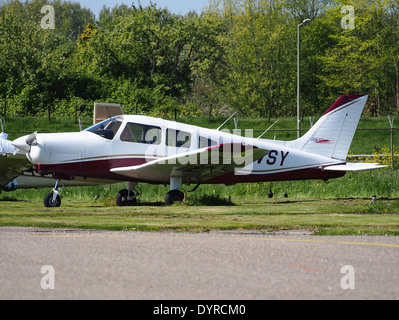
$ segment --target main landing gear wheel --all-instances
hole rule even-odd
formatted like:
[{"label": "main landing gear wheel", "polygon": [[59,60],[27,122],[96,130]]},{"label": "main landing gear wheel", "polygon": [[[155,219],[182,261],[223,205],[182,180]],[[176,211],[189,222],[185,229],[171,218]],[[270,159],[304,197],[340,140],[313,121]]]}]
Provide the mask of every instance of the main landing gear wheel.
[{"label": "main landing gear wheel", "polygon": [[169,192],[168,192],[166,196],[165,197],[165,203],[167,206],[172,205],[176,202],[182,202],[184,199],[184,193],[179,190],[173,190]]},{"label": "main landing gear wheel", "polygon": [[133,206],[137,203],[137,199],[138,193],[137,195],[134,191],[130,191],[130,194],[129,191],[126,189],[122,190],[116,195],[116,202],[117,206]]},{"label": "main landing gear wheel", "polygon": [[47,195],[46,195],[44,199],[44,203],[45,207],[51,208],[60,207],[61,205],[61,199],[59,195],[57,194],[54,200],[53,192],[52,192]]}]

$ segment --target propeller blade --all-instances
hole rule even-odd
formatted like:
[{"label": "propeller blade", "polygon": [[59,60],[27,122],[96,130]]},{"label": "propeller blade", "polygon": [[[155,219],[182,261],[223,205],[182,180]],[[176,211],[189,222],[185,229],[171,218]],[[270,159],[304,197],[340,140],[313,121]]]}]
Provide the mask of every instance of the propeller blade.
[{"label": "propeller blade", "polygon": [[36,142],[37,142],[37,132],[34,132],[25,139],[26,144],[28,144],[30,146]]}]

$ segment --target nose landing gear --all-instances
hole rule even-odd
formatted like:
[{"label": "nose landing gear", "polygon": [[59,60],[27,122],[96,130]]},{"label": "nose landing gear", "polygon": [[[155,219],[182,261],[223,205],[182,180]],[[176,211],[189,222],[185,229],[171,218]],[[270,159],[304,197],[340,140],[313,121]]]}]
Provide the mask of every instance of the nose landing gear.
[{"label": "nose landing gear", "polygon": [[141,192],[137,186],[137,183],[133,183],[129,182],[127,184],[127,189],[124,189],[119,192],[116,196],[116,202],[117,206],[134,206],[137,202],[141,195]]},{"label": "nose landing gear", "polygon": [[59,195],[59,193],[64,187],[64,186],[60,188],[59,187],[60,180],[57,180],[54,188],[52,192],[46,195],[43,202],[45,207],[53,208],[62,206],[61,205],[61,199]]}]

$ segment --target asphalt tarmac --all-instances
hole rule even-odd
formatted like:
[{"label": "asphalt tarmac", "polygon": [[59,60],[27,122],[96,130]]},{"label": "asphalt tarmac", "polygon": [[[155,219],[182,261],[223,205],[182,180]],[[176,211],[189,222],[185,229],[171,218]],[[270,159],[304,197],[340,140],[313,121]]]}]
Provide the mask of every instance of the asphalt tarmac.
[{"label": "asphalt tarmac", "polygon": [[0,232],[0,299],[78,299],[181,300],[264,300],[275,299],[294,300],[399,299],[399,237],[318,237],[299,231],[274,234],[265,234],[254,232],[165,233],[121,232],[66,230],[51,230],[31,228],[17,228],[1,227]]}]

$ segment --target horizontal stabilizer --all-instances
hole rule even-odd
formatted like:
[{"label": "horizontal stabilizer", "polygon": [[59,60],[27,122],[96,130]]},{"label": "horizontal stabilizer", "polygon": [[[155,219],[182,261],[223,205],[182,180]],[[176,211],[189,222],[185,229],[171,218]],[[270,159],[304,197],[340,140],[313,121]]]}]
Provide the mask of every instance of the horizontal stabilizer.
[{"label": "horizontal stabilizer", "polygon": [[324,170],[329,171],[339,171],[343,172],[358,171],[363,171],[379,169],[388,167],[390,166],[385,165],[381,165],[378,163],[348,163],[345,165],[337,165],[331,166],[324,168]]}]

